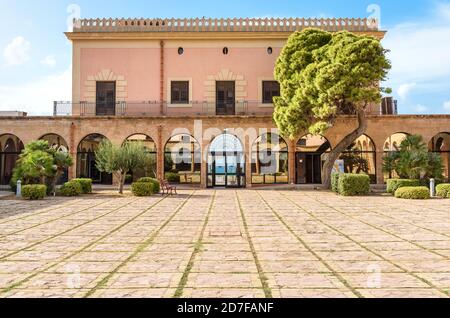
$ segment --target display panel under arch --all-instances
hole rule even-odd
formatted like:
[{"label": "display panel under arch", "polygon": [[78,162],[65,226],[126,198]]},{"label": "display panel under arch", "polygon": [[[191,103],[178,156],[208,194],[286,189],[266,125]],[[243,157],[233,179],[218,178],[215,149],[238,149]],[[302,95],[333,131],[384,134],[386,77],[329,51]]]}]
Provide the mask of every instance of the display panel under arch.
[{"label": "display panel under arch", "polygon": [[287,184],[289,181],[288,166],[288,146],[284,139],[277,134],[273,133],[267,133],[258,137],[255,141],[252,147],[252,160],[251,164],[252,178],[252,184]]},{"label": "display panel under arch", "polygon": [[97,169],[96,165],[95,156],[95,152],[102,141],[107,139],[106,137],[100,134],[95,133],[87,136],[82,140],[78,146],[77,151],[77,178],[88,178],[92,179],[93,183],[97,184],[112,185],[112,175],[107,173],[101,172]]},{"label": "display panel under arch", "polygon": [[209,147],[208,154],[207,187],[213,187],[238,188],[245,187],[245,157],[241,141],[234,135],[227,133],[223,133],[213,139]]},{"label": "display panel under arch", "polygon": [[170,183],[193,184],[201,184],[201,147],[197,140],[189,134],[179,134],[171,137],[166,143],[164,151],[165,154],[164,159],[164,167],[165,177]]}]

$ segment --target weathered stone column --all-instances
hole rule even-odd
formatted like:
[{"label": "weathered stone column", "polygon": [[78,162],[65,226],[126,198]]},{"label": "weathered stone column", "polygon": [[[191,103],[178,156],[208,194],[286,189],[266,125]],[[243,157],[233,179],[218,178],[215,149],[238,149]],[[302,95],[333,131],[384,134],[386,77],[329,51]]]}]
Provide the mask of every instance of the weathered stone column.
[{"label": "weathered stone column", "polygon": [[164,153],[165,149],[164,148],[163,141],[162,143],[163,138],[162,133],[163,135],[163,126],[159,124],[157,131],[157,151],[156,158],[157,178],[160,179],[164,179],[164,158],[165,154]]},{"label": "weathered stone column", "polygon": [[384,151],[376,151],[376,172],[377,184],[379,185],[383,185],[384,183],[383,163],[383,161]]},{"label": "weathered stone column", "polygon": [[245,172],[246,188],[252,188],[252,175],[251,166],[252,162],[251,147],[248,136],[246,136],[244,142],[244,148],[245,168]]},{"label": "weathered stone column", "polygon": [[77,147],[75,143],[75,129],[76,127],[74,123],[72,122],[70,126],[69,141],[69,153],[73,160],[73,161],[72,165],[68,168],[68,179],[70,180],[76,178],[77,157]]},{"label": "weathered stone column", "polygon": [[208,187],[207,180],[208,176],[207,175],[207,169],[208,161],[207,163],[208,153],[207,155],[209,142],[206,140],[202,139],[201,142],[201,172],[200,174],[201,178],[201,182],[200,186],[204,189]]},{"label": "weathered stone column", "polygon": [[295,156],[296,148],[296,144],[295,140],[288,139],[287,143],[288,145],[288,171],[289,183],[291,184],[295,184],[296,182],[296,168],[295,170],[296,164],[296,154]]}]

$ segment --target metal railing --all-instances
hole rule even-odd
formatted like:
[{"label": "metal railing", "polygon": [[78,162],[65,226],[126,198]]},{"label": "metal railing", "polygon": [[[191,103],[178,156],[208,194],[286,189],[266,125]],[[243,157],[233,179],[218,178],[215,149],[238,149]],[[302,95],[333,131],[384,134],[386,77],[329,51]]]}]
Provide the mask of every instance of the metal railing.
[{"label": "metal railing", "polygon": [[73,32],[237,32],[292,32],[301,30],[309,27],[318,28],[329,31],[339,31],[343,30],[354,31],[377,31],[379,25],[377,19],[373,18],[272,18],[228,18],[224,19],[202,18],[180,19],[171,18],[165,19],[125,19],[99,18],[97,19],[74,19],[74,25]]},{"label": "metal railing", "polygon": [[167,102],[153,101],[131,102],[118,102],[108,105],[91,102],[82,102],[54,101],[53,116],[114,116],[137,117],[150,117],[165,116],[172,117],[195,116],[253,116],[255,115],[268,116],[272,115],[273,109],[270,104],[264,104],[260,101],[237,101],[233,104],[223,105],[218,105],[214,102],[200,101],[193,101],[187,104],[171,104]]}]

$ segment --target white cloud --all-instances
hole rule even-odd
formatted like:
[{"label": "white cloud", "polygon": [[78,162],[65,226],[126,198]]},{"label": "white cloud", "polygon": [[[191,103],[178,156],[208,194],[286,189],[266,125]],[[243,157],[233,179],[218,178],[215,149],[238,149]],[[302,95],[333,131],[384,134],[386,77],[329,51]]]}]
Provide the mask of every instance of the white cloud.
[{"label": "white cloud", "polygon": [[10,66],[15,65],[20,65],[30,60],[28,53],[31,48],[30,42],[26,41],[22,36],[18,36],[11,41],[5,48],[3,53],[5,61],[6,61],[6,65]]},{"label": "white cloud", "polygon": [[443,108],[446,112],[450,112],[450,101],[447,101],[443,103]]},{"label": "white cloud", "polygon": [[424,113],[428,111],[428,107],[425,106],[420,104],[417,104],[414,108],[414,110],[418,113]]},{"label": "white cloud", "polygon": [[0,110],[11,110],[26,111],[30,115],[51,115],[53,110],[53,101],[66,101],[71,100],[71,93],[72,73],[70,67],[63,72],[42,78],[36,81],[14,86],[0,86]]},{"label": "white cloud", "polygon": [[390,73],[390,77],[395,83],[416,82],[432,80],[437,78],[450,76],[450,43],[447,39],[450,33],[450,20],[440,20],[433,23],[410,23],[398,25],[388,31],[383,43],[386,48],[391,50],[389,57],[392,62],[392,69]]},{"label": "white cloud", "polygon": [[39,62],[43,65],[47,65],[46,66],[52,67],[56,65],[56,60],[54,56],[52,55],[48,55],[50,56],[47,56]]},{"label": "white cloud", "polygon": [[406,98],[409,93],[417,84],[415,83],[405,83],[407,84],[402,84],[398,87],[397,92],[401,99],[406,99]]},{"label": "white cloud", "polygon": [[444,19],[449,20],[450,20],[450,3],[441,3],[437,5],[436,11],[437,15]]}]

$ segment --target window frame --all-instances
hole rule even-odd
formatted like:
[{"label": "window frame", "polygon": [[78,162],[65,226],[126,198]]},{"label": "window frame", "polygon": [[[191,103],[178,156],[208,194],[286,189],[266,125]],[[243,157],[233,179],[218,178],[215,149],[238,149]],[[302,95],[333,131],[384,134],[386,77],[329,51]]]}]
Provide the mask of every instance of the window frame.
[{"label": "window frame", "polygon": [[[190,86],[191,84],[189,80],[171,80],[170,83],[170,104],[177,105],[183,105],[190,104]],[[182,99],[182,93],[183,93],[181,89],[179,89],[179,98],[178,100],[174,100],[174,95],[173,97],[174,91],[173,92],[174,87],[174,83],[178,85],[182,83],[187,86],[185,88],[185,92],[187,96],[187,99]]]},{"label": "window frame", "polygon": [[[280,96],[280,84],[275,80],[262,80],[261,89],[262,87],[262,97],[261,95],[262,104],[273,104],[273,98],[279,96]],[[273,87],[270,92],[271,96],[271,100],[270,101],[265,98],[266,96],[266,91],[265,89],[267,84],[273,85],[276,83],[278,86],[278,95],[273,95]]]}]

